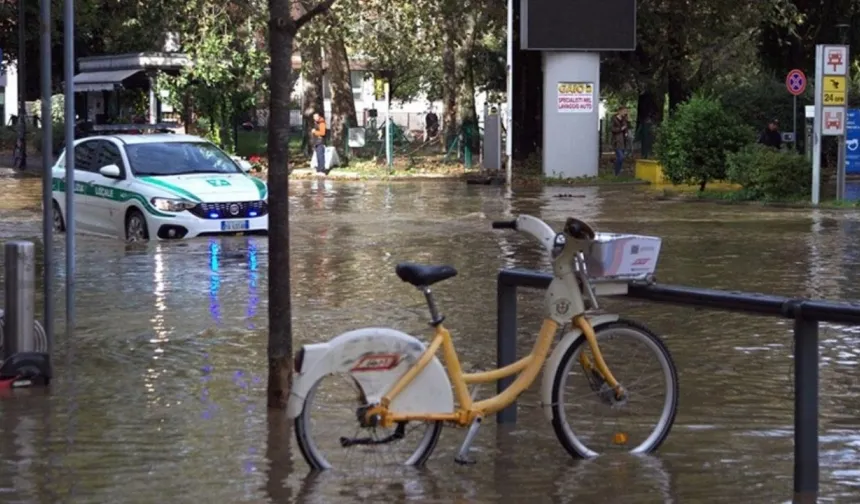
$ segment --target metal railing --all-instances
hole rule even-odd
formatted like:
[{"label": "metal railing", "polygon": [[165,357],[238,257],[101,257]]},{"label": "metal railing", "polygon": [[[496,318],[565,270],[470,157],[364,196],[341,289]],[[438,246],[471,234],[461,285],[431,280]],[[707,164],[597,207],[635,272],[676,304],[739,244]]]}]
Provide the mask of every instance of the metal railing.
[{"label": "metal railing", "polygon": [[[819,443],[818,428],[819,406],[819,322],[860,325],[860,304],[826,301],[671,285],[631,283],[626,298],[692,307],[697,307],[738,312],[754,315],[778,317],[794,320],[794,502],[813,503],[817,500],[819,488]],[[552,279],[551,274],[526,270],[507,269],[499,271],[497,298],[497,366],[503,367],[517,361],[517,287],[546,289]],[[516,403],[496,414],[498,423],[515,423],[517,416]],[[500,393],[513,381],[513,376],[499,381],[497,388]]]}]

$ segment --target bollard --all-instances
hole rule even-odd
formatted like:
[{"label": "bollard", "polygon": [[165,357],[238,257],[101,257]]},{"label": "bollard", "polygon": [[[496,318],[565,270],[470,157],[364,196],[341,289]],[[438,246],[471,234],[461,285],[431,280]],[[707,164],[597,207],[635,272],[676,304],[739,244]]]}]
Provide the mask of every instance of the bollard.
[{"label": "bollard", "polygon": [[35,293],[35,247],[32,242],[20,241],[5,242],[4,250],[5,272],[5,289],[4,334],[5,340],[3,345],[4,361],[17,353],[35,351],[34,327],[35,323],[34,313]]},{"label": "bollard", "polygon": [[798,317],[794,324],[794,334],[795,344],[794,361],[795,375],[794,379],[795,395],[794,469],[794,504],[813,504],[817,502],[819,489],[819,441],[818,426],[819,404],[819,370],[818,321]]},{"label": "bollard", "polygon": [[[497,367],[501,368],[514,363],[517,359],[517,287],[509,284],[504,281],[500,274],[497,281]],[[497,413],[497,424],[516,423],[517,419],[517,406],[515,402]],[[497,393],[503,392],[514,380],[513,375],[498,380],[497,385]]]}]

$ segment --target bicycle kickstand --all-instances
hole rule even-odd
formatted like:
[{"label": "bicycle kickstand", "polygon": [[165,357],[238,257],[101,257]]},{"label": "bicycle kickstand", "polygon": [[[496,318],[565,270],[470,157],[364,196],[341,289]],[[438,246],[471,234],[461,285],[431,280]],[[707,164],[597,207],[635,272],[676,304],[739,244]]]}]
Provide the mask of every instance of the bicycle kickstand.
[{"label": "bicycle kickstand", "polygon": [[475,464],[476,460],[469,458],[468,453],[482,423],[482,417],[479,416],[474,419],[467,432],[464,440],[455,458],[455,462],[462,465],[468,465]]}]

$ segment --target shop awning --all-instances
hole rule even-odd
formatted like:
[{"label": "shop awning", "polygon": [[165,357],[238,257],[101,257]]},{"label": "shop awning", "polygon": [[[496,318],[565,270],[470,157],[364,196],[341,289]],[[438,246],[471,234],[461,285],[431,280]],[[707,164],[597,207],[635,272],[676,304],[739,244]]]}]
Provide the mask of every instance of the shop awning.
[{"label": "shop awning", "polygon": [[141,71],[141,69],[130,69],[126,70],[101,71],[93,72],[84,72],[74,76],[74,84],[75,92],[106,91],[114,90],[124,80]]}]

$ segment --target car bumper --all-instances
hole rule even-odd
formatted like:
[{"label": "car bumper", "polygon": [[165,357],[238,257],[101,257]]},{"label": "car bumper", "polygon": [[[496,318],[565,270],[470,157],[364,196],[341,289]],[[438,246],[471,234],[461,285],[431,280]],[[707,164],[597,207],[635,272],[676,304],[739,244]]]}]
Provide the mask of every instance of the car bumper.
[{"label": "car bumper", "polygon": [[174,217],[163,217],[147,215],[150,239],[171,240],[208,236],[246,234],[267,234],[268,228],[268,215],[257,217],[241,219],[203,219],[184,211]]}]

